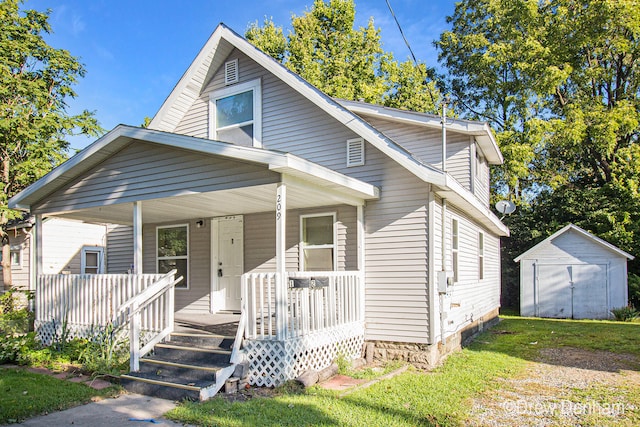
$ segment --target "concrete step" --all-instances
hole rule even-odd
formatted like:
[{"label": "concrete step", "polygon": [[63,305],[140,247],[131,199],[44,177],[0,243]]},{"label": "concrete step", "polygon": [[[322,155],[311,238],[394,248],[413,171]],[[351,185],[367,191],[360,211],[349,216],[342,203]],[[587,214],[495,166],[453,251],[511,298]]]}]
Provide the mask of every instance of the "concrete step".
[{"label": "concrete step", "polygon": [[210,366],[206,367],[195,365],[143,358],[140,362],[140,370],[135,374],[139,373],[150,378],[166,381],[176,381],[187,384],[202,381],[216,381],[218,372],[222,369],[230,365],[227,359],[227,363],[221,363],[217,366]]},{"label": "concrete step", "polygon": [[202,348],[230,350],[232,349],[235,337],[220,335],[205,333],[179,332],[175,332],[171,334],[170,340],[166,343]]},{"label": "concrete step", "polygon": [[186,399],[196,401],[200,401],[201,391],[204,388],[215,386],[215,381],[203,381],[183,383],[175,380],[171,381],[160,379],[152,375],[137,372],[124,375],[120,375],[121,383],[125,389],[131,392],[158,397],[171,400],[181,400]]}]

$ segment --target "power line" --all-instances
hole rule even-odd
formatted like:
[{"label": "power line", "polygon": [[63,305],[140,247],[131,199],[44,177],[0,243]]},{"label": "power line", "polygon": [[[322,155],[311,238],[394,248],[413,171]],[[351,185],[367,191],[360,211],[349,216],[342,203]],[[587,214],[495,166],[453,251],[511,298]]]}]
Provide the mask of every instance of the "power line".
[{"label": "power line", "polygon": [[[396,23],[400,33],[410,53],[413,60],[415,66],[418,67],[418,62],[408,40],[405,35],[403,30],[392,8],[389,0],[386,0],[386,3],[390,12]],[[432,92],[428,84],[428,81],[425,80],[423,83],[427,89],[431,101],[435,108],[436,103]]]},{"label": "power line", "polygon": [[398,20],[393,10],[389,1],[390,0],[386,0],[386,3],[389,9],[391,14],[395,21],[404,41],[406,45],[409,50],[413,60],[417,66],[417,62],[416,57],[408,41]]}]

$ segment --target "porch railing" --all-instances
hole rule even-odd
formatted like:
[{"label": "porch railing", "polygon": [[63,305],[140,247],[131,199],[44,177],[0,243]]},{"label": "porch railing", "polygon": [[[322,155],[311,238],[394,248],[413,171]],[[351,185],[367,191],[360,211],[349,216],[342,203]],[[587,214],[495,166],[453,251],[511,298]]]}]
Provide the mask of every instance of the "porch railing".
[{"label": "porch railing", "polygon": [[35,303],[35,323],[40,339],[46,344],[61,338],[92,338],[101,330],[110,327],[114,330],[128,327],[132,358],[132,364],[148,351],[150,342],[156,343],[166,336],[173,327],[174,303],[174,287],[181,279],[175,280],[175,270],[165,274],[116,275],[112,274],[92,275],[39,275],[37,281]]},{"label": "porch railing", "polygon": [[[130,354],[130,371],[139,371],[139,359],[152,350],[155,345],[172,333],[174,326],[174,297],[175,285],[181,281],[184,277],[175,278],[176,270],[172,270],[156,282],[120,306],[116,318],[120,324],[127,324],[129,328]],[[142,326],[142,320],[150,315],[155,319],[154,331],[145,330]],[[143,339],[142,333],[148,333],[147,337]]]},{"label": "porch railing", "polygon": [[250,273],[242,275],[243,308],[246,312],[247,318],[245,337],[251,339],[278,339],[277,322],[276,316],[284,316],[282,323],[284,327],[280,337],[284,339],[297,337],[351,323],[364,321],[364,281],[360,272],[288,272],[284,274],[285,300],[281,307],[286,307],[285,313],[277,313],[276,288],[279,282],[277,273]]}]

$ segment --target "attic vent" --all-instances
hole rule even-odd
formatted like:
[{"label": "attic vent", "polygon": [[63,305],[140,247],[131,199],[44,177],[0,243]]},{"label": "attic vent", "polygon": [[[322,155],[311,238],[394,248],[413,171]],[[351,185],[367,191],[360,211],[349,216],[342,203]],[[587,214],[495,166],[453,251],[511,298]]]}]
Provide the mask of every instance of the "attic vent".
[{"label": "attic vent", "polygon": [[237,83],[239,79],[238,74],[239,74],[238,69],[238,59],[234,59],[236,60],[229,61],[225,63],[225,85],[229,85],[235,83]]},{"label": "attic vent", "polygon": [[364,152],[364,138],[358,138],[354,139],[347,140],[347,167],[364,165],[365,161]]}]

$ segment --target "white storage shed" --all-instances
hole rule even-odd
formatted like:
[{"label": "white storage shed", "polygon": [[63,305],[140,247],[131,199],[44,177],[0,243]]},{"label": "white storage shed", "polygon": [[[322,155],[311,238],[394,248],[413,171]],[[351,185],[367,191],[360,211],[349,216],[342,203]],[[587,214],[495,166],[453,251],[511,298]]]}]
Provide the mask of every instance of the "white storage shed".
[{"label": "white storage shed", "polygon": [[520,262],[520,301],[521,315],[552,318],[592,319],[604,319],[612,317],[610,310],[628,305],[627,262],[635,257],[573,224],[569,224],[516,258],[515,262]]}]

